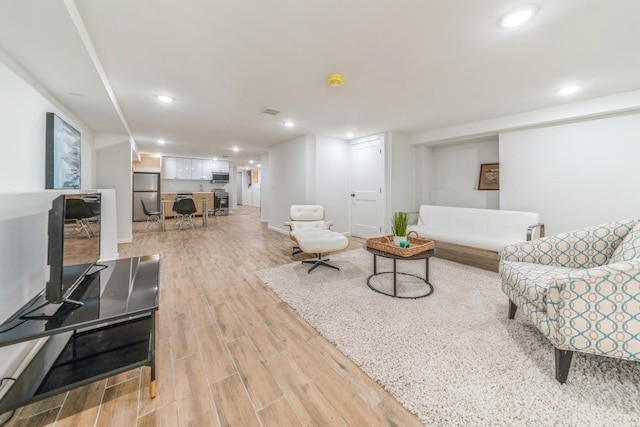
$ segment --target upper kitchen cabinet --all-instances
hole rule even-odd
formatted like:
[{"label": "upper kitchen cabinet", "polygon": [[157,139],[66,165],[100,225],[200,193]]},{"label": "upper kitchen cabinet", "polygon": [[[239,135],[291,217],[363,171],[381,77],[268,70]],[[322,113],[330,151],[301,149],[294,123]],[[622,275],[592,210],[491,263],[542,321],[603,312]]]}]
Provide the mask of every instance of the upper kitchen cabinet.
[{"label": "upper kitchen cabinet", "polygon": [[177,179],[188,179],[186,180],[192,179],[191,177],[192,163],[192,159],[188,158],[177,158],[177,176],[176,174]]},{"label": "upper kitchen cabinet", "polygon": [[161,173],[162,179],[177,179],[177,159],[174,157],[170,157],[162,156],[162,166]]},{"label": "upper kitchen cabinet", "polygon": [[[208,159],[196,159],[186,158],[166,157],[166,156],[162,158],[162,179],[173,179],[196,180],[211,180],[213,169],[213,161]],[[228,172],[228,161],[223,163],[227,163],[226,167]]]},{"label": "upper kitchen cabinet", "polygon": [[213,161],[209,159],[203,159],[202,162],[202,170],[201,179],[204,180],[211,180],[212,177],[213,167],[212,165]]},{"label": "upper kitchen cabinet", "polygon": [[230,169],[229,164],[229,162],[225,160],[213,160],[212,163],[212,172],[222,172],[229,173]]},{"label": "upper kitchen cabinet", "polygon": [[191,179],[194,180],[200,180],[204,178],[202,178],[203,160],[201,159],[191,159]]}]

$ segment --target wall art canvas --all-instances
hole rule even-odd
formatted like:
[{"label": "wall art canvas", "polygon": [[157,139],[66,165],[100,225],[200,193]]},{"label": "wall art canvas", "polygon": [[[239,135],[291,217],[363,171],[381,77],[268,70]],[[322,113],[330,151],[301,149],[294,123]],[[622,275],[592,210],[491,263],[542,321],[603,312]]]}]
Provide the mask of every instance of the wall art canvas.
[{"label": "wall art canvas", "polygon": [[500,190],[500,184],[499,163],[493,163],[491,164],[483,164],[481,165],[479,181],[478,188],[480,190]]},{"label": "wall art canvas", "polygon": [[46,120],[46,152],[45,189],[81,189],[81,159],[80,155],[81,143],[81,133],[59,117],[53,113],[47,113]]}]

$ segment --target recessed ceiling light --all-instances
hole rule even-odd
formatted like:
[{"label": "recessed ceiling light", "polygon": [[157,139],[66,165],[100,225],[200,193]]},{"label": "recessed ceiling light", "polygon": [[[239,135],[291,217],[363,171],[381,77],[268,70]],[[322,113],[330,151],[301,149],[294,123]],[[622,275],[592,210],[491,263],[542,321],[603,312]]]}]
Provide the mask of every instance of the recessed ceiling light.
[{"label": "recessed ceiling light", "polygon": [[171,103],[175,100],[171,97],[166,95],[155,95],[156,99],[163,103]]},{"label": "recessed ceiling light", "polygon": [[283,125],[288,128],[291,128],[295,126],[294,122],[292,121],[287,121],[283,122]]},{"label": "recessed ceiling light", "polygon": [[510,28],[519,26],[530,20],[537,12],[538,6],[534,4],[530,4],[528,5],[522,6],[510,11],[502,17],[499,21],[499,26],[506,28]]},{"label": "recessed ceiling light", "polygon": [[165,142],[165,140],[163,139],[158,139],[157,142],[159,144],[164,144]]},{"label": "recessed ceiling light", "polygon": [[353,138],[354,136],[355,135],[351,132],[348,132],[346,135],[347,138]]},{"label": "recessed ceiling light", "polygon": [[237,152],[239,152],[239,148],[238,147],[234,147],[233,146],[232,151]]},{"label": "recessed ceiling light", "polygon": [[557,90],[558,95],[562,95],[566,96],[575,94],[581,90],[583,88],[579,85],[569,85],[561,88]]},{"label": "recessed ceiling light", "polygon": [[213,160],[216,161],[219,159],[217,157],[213,157]]},{"label": "recessed ceiling light", "polygon": [[257,164],[257,167],[261,167],[261,164]]},{"label": "recessed ceiling light", "polygon": [[252,164],[255,162],[253,160],[249,160],[249,163]]}]

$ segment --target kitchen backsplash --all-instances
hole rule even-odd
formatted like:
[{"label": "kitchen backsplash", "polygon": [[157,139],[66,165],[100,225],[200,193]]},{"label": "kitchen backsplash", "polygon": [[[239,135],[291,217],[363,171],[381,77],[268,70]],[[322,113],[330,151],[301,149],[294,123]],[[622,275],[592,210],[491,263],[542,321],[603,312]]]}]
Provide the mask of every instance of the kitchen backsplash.
[{"label": "kitchen backsplash", "polygon": [[187,180],[175,180],[171,179],[169,180],[163,179],[161,182],[161,192],[209,192],[215,189],[225,189],[227,192],[229,184],[213,184],[207,181]]}]

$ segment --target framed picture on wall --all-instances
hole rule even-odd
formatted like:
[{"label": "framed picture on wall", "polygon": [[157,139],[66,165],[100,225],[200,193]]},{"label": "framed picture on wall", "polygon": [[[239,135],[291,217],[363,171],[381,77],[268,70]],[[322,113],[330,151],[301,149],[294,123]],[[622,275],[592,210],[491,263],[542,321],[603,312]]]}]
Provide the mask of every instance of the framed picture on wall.
[{"label": "framed picture on wall", "polygon": [[46,118],[46,139],[45,180],[45,189],[79,189],[81,186],[81,159],[80,155],[81,143],[81,133],[59,117],[53,113],[47,113]]},{"label": "framed picture on wall", "polygon": [[259,172],[256,170],[254,170],[253,173],[253,183],[258,183],[259,179]]},{"label": "framed picture on wall", "polygon": [[500,186],[499,163],[492,163],[490,164],[482,164],[480,168],[480,174],[479,179],[478,190],[499,190]]}]

